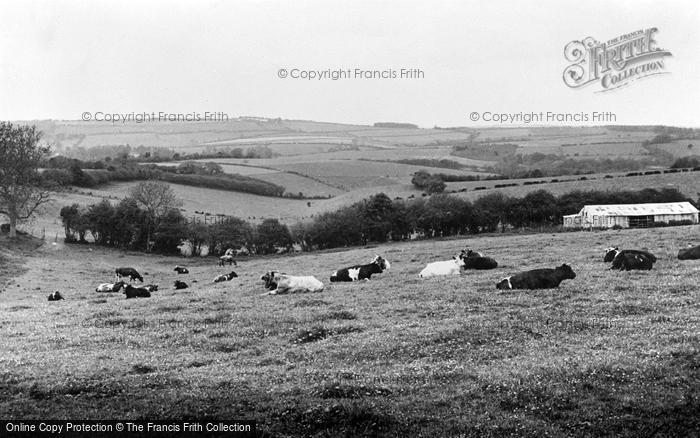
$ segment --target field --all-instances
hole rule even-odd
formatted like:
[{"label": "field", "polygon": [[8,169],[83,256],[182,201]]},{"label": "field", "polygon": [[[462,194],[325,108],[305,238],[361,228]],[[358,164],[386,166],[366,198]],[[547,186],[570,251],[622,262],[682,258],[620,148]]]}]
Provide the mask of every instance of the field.
[{"label": "field", "polygon": [[[644,175],[627,177],[625,173],[596,174],[581,176],[569,176],[546,178],[464,182],[447,183],[447,191],[467,189],[472,190],[476,187],[487,187],[487,189],[460,193],[458,195],[472,200],[491,192],[498,191],[510,196],[516,196],[521,197],[532,191],[539,190],[546,190],[556,195],[561,195],[576,190],[600,190],[604,191],[639,190],[646,188],[669,188],[676,189],[692,199],[696,199],[700,194],[700,172],[690,172]],[[499,184],[514,184],[519,184],[513,187],[493,188]],[[524,185],[524,182],[542,181],[545,183]],[[560,181],[552,183],[552,179]],[[613,178],[606,178],[609,174]],[[587,178],[583,181],[579,178]]]},{"label": "field", "polygon": [[[221,271],[211,259],[189,260],[106,250],[83,245],[44,245],[33,250],[31,241],[18,248],[0,241],[0,352],[0,411],[4,418],[255,419],[268,436],[602,436],[692,436],[700,429],[700,318],[697,282],[700,266],[697,261],[679,262],[674,255],[700,232],[697,226],[642,230],[472,237],[468,239],[405,243],[284,257],[243,259],[236,270],[240,277],[229,283],[208,283]],[[524,269],[555,266],[569,262],[578,276],[552,291],[499,291],[493,286],[499,278]],[[446,278],[418,279],[417,274],[428,262],[447,259],[468,245],[498,259],[499,269]],[[261,274],[271,269],[319,277],[328,287],[320,294],[262,297]],[[115,266],[132,266],[145,273],[146,282],[161,285],[152,298],[125,300],[121,294],[94,293],[95,284],[112,279]],[[612,272],[602,260],[602,249],[610,245],[651,250],[660,259],[650,272]],[[391,270],[356,284],[327,284],[328,275],[337,268],[368,260],[377,253],[392,261]],[[193,287],[178,292],[171,288],[175,264],[186,264],[192,273],[181,277]],[[66,301],[47,302],[46,294],[59,289]]]}]

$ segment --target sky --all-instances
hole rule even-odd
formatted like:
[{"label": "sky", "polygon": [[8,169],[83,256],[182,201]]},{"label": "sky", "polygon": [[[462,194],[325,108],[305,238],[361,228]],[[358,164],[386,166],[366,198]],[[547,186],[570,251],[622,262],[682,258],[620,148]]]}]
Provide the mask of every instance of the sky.
[{"label": "sky", "polygon": [[[614,113],[614,124],[657,124],[700,127],[700,4],[697,0],[647,1],[618,0],[470,1],[276,1],[0,1],[0,120],[80,119],[83,113],[224,113],[230,116],[259,116],[361,124],[388,121],[415,123],[422,127],[443,126],[499,125],[488,114],[540,113],[571,114]],[[657,29],[655,43],[673,55],[663,58],[665,74],[647,77],[615,90],[600,92],[599,84],[569,89],[561,78],[568,63],[563,48],[571,41],[592,37],[601,42],[648,27]],[[343,78],[339,80],[291,78],[307,71],[344,70],[401,72],[401,68],[422,70],[420,78]],[[285,69],[288,77],[280,78],[280,69]],[[471,113],[477,113],[478,121],[470,120]]]}]

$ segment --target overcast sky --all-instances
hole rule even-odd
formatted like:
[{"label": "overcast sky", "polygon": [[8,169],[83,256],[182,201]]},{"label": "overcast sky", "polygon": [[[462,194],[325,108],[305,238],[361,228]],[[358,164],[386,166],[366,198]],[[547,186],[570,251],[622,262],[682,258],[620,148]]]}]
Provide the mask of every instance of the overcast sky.
[{"label": "overcast sky", "polygon": [[[79,119],[84,111],[197,113],[222,111],[232,116],[249,115],[366,124],[378,121],[409,121],[424,126],[471,126],[470,112],[614,112],[619,124],[661,124],[700,127],[700,4],[697,0],[517,1],[264,1],[0,1],[0,119]],[[674,55],[665,59],[667,74],[645,78],[615,91],[596,94],[597,87],[567,88],[561,75],[568,63],[563,55],[566,43],[590,36],[603,41],[650,26],[658,28],[656,44]],[[291,70],[361,69],[370,70],[417,68],[424,72],[423,79],[380,79],[306,80],[277,77],[280,68]]]}]

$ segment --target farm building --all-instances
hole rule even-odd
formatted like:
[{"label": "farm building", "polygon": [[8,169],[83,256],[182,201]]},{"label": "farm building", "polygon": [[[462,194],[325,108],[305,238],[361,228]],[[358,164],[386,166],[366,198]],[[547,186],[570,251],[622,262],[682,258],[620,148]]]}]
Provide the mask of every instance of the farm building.
[{"label": "farm building", "polygon": [[585,205],[578,214],[563,216],[563,224],[565,228],[610,228],[617,226],[626,228],[633,227],[647,227],[652,226],[656,223],[669,223],[673,221],[690,221],[696,225],[699,221],[699,210],[688,202],[675,202],[669,203],[623,204],[615,205]]}]

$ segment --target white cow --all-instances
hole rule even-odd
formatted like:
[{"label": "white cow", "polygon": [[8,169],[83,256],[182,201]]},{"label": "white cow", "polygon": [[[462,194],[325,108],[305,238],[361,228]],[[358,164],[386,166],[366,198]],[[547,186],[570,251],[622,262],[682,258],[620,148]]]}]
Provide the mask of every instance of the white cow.
[{"label": "white cow", "polygon": [[267,273],[260,278],[265,281],[265,285],[270,291],[260,295],[272,295],[292,293],[321,292],[324,288],[324,284],[313,276],[294,276],[273,271]]},{"label": "white cow", "polygon": [[421,278],[425,278],[434,276],[451,275],[459,275],[465,265],[463,258],[456,256],[451,260],[434,262],[430,263],[421,271],[419,275]]},{"label": "white cow", "polygon": [[122,281],[120,281],[116,283],[103,283],[97,286],[96,291],[97,292],[117,292],[126,284]]}]

